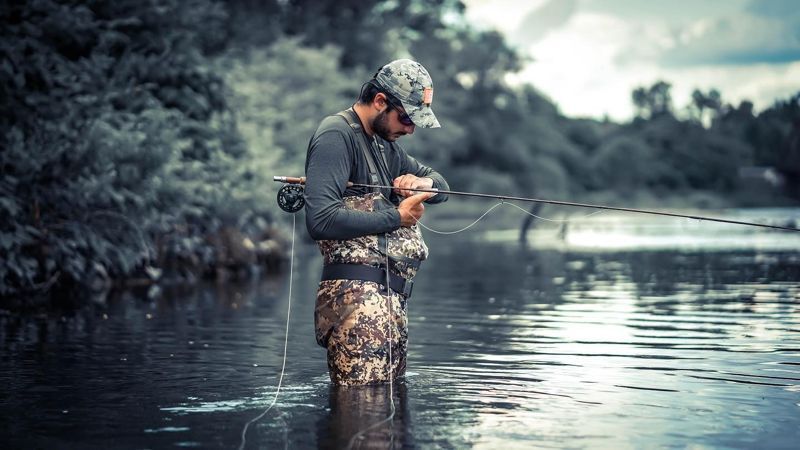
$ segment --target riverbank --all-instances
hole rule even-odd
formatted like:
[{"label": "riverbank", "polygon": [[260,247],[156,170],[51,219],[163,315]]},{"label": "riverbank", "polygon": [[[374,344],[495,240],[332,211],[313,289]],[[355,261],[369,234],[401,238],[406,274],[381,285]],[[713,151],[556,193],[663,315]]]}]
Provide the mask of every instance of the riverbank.
[{"label": "riverbank", "polygon": [[79,282],[57,271],[50,279],[37,285],[32,289],[22,290],[3,296],[0,309],[9,312],[40,313],[49,309],[76,308],[85,303],[102,304],[109,298],[130,290],[142,292],[149,298],[157,297],[164,289],[176,290],[189,289],[203,283],[222,283],[255,279],[268,275],[281,273],[289,256],[289,244],[286,231],[273,225],[258,232],[248,232],[229,226],[224,226],[213,232],[193,236],[176,234],[157,236],[149,244],[145,243],[149,257],[125,276],[114,276],[99,262],[88,261],[91,267],[85,279]]}]

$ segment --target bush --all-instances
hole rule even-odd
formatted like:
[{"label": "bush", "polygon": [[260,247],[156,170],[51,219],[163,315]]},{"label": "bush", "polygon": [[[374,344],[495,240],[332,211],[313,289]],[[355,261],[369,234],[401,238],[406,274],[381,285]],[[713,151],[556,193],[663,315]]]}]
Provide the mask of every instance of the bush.
[{"label": "bush", "polygon": [[151,2],[128,1],[84,3],[42,0],[0,7],[0,54],[5,62],[0,69],[1,122],[4,130],[0,163],[3,176],[0,186],[0,247],[5,255],[0,264],[0,296],[27,296],[57,284],[63,287],[107,284],[109,278],[129,276],[155,260],[155,236],[181,235],[194,241],[216,225],[208,220],[229,206],[239,180],[229,170],[245,151],[225,101],[223,81],[209,69],[203,52],[218,45],[223,11],[211,0]]}]

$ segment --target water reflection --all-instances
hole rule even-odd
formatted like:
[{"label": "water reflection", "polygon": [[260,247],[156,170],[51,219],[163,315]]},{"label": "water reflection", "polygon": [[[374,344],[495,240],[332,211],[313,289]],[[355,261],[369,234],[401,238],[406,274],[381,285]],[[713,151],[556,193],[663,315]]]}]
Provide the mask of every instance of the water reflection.
[{"label": "water reflection", "polygon": [[[651,446],[657,429],[686,440],[702,435],[703,421],[681,428],[672,426],[684,408],[718,415],[726,426],[733,424],[749,429],[761,422],[761,414],[777,414],[790,422],[797,417],[797,400],[773,391],[757,398],[773,398],[771,405],[759,404],[747,413],[729,413],[730,402],[750,403],[757,399],[730,384],[761,384],[764,377],[788,377],[785,368],[777,375],[764,365],[797,365],[797,301],[800,297],[800,260],[794,252],[730,251],[584,252],[531,247],[527,252],[507,245],[490,248],[479,244],[433,249],[445,253],[444,259],[459,263],[427,275],[438,281],[424,308],[421,326],[435,329],[438,339],[419,343],[430,372],[463,375],[463,382],[449,392],[467,402],[493,405],[488,413],[472,407],[467,414],[476,416],[475,420],[464,419],[469,429],[480,430],[483,437],[470,442],[491,447],[526,436],[524,441],[571,442],[577,445],[626,446]],[[798,432],[780,424],[769,441],[784,447]],[[489,269],[495,282],[482,281],[483,290],[462,289],[464,276],[481,277]],[[796,391],[797,377],[792,380],[766,381],[776,388]],[[591,422],[582,427],[570,426],[569,421],[554,421],[550,415],[562,418],[581,417]],[[513,423],[544,423],[542,430],[513,429]],[[541,395],[565,399],[542,404]],[[649,412],[630,415],[622,411],[642,411],[643,406]],[[469,256],[472,251],[481,255],[480,262]],[[460,361],[455,369],[445,361]],[[738,436],[734,429],[726,429],[729,436]],[[444,322],[446,330],[435,327]],[[736,370],[737,376],[725,375]]]},{"label": "water reflection", "polygon": [[413,434],[410,426],[412,422],[408,405],[407,385],[403,382],[397,382],[393,386],[385,385],[357,386],[330,386],[328,397],[330,413],[319,422],[317,448],[324,449],[387,449],[414,448]]},{"label": "water reflection", "polygon": [[[395,417],[354,442],[354,448],[725,447],[793,448],[800,436],[800,254],[782,249],[679,249],[604,251],[544,245],[519,246],[514,235],[510,241],[446,237],[428,240],[432,256],[421,271],[409,309],[409,367],[406,380],[393,386]],[[0,440],[3,448],[168,448],[176,446],[236,448],[243,425],[272,403],[280,376],[289,300],[285,277],[248,285],[209,285],[201,289],[129,293],[80,310],[39,317],[1,316],[0,427],[8,431]],[[318,252],[310,245],[297,251],[286,369],[275,407],[249,430],[246,448],[344,448],[363,429],[388,417],[391,408],[388,386],[337,389],[329,384],[324,351],[313,340],[313,304],[320,267]]]}]

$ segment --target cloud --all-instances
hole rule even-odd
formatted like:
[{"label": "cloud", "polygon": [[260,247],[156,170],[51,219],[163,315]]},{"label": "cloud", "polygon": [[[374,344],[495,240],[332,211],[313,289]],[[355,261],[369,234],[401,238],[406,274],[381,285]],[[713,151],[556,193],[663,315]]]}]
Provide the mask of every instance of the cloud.
[{"label": "cloud", "polygon": [[702,17],[711,17],[725,15],[735,12],[742,11],[750,0],[681,0],[659,1],[627,0],[581,0],[581,12],[605,14],[623,19],[632,24],[661,24],[673,26],[678,25],[684,25]]},{"label": "cloud", "polygon": [[800,10],[796,0],[751,0],[749,4],[747,5],[746,10],[752,14],[766,17],[781,18],[793,17],[796,19],[800,14]]},{"label": "cloud", "polygon": [[528,0],[524,1],[516,0],[462,0],[466,7],[466,18],[479,29],[495,29],[507,35],[513,30],[517,29],[523,18],[526,17],[527,12],[538,8],[549,0]]},{"label": "cloud", "polygon": [[525,15],[518,27],[508,35],[509,41],[513,44],[525,47],[538,41],[550,31],[558,28],[565,24],[574,14],[577,9],[577,0],[551,0],[542,6],[532,11]]},{"label": "cloud", "polygon": [[528,49],[533,60],[521,72],[509,77],[511,84],[529,82],[548,95],[558,104],[562,112],[571,116],[592,116],[597,117],[607,114],[613,118],[622,119],[631,116],[630,92],[641,80],[651,80],[652,70],[642,71],[640,67],[635,70],[620,69],[615,59],[620,49],[635,37],[624,19],[610,15],[578,13],[562,26],[549,32],[540,40],[532,44]]},{"label": "cloud", "polygon": [[721,91],[723,102],[735,105],[744,100],[753,102],[756,110],[762,110],[773,105],[776,100],[785,100],[800,91],[800,61],[783,64],[761,64],[730,66],[711,66],[687,68],[677,68],[661,72],[665,79],[673,83],[673,97],[676,101],[676,106],[685,106],[690,101],[692,89],[698,88],[704,91],[714,88]]},{"label": "cloud", "polygon": [[470,13],[474,20],[491,23],[508,36],[520,31],[526,40],[519,48],[529,58],[523,70],[508,77],[510,84],[530,83],[557,103],[561,111],[568,116],[602,117],[606,115],[616,120],[626,120],[633,116],[630,92],[638,86],[649,86],[660,79],[671,83],[675,105],[680,108],[689,103],[693,89],[719,89],[725,102],[735,104],[744,99],[754,101],[756,111],[771,106],[776,99],[785,99],[800,91],[800,9],[796,0],[673,0],[666,2],[631,0],[583,0],[560,2],[553,0],[465,0],[474,10]]},{"label": "cloud", "polygon": [[782,64],[800,60],[800,11],[795,0],[708,0],[700,2],[693,0],[674,0],[670,2],[633,2],[629,0],[586,0],[581,5],[581,10],[617,17],[626,21],[625,26],[633,31],[631,39],[620,48],[616,63],[635,66],[640,63],[651,61],[664,67],[686,67],[716,65]]},{"label": "cloud", "polygon": [[710,20],[700,20],[678,30],[673,35],[671,45],[662,52],[659,59],[665,66],[722,65],[781,64],[800,60],[800,21],[797,17],[787,16],[774,16],[747,14],[739,14]]}]

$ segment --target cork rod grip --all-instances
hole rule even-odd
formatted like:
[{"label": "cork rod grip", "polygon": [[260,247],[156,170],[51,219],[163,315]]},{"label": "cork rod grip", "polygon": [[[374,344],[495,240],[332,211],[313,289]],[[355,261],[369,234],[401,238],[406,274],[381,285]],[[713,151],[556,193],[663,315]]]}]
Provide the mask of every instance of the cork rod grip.
[{"label": "cork rod grip", "polygon": [[[305,184],[306,180],[306,177],[300,177],[278,176],[273,176],[273,181],[284,183],[293,184]],[[350,187],[354,185],[352,182],[348,181],[346,186]]]}]

